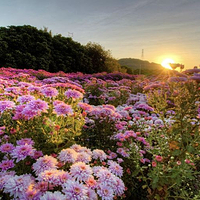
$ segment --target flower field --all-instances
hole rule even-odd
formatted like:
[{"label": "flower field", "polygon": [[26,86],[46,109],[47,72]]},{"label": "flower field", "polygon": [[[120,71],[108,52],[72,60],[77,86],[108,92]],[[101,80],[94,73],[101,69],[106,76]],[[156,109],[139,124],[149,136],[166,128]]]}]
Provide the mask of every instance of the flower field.
[{"label": "flower field", "polygon": [[147,77],[140,75],[131,75],[119,73],[100,73],[91,75],[79,73],[66,74],[62,72],[50,73],[43,70],[0,68],[0,187],[0,199],[29,200],[106,200],[119,199],[142,200],[186,200],[200,199],[200,138],[199,129],[200,107],[200,69],[187,70],[182,73],[170,71],[156,77]]}]

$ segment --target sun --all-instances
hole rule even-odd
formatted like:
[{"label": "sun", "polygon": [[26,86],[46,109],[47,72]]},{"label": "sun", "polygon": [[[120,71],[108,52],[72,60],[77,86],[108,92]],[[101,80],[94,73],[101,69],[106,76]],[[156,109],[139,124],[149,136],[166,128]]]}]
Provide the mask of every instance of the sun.
[{"label": "sun", "polygon": [[164,68],[171,69],[172,71],[172,69],[170,65],[170,63],[175,63],[174,60],[170,58],[167,58],[163,60],[161,64]]}]

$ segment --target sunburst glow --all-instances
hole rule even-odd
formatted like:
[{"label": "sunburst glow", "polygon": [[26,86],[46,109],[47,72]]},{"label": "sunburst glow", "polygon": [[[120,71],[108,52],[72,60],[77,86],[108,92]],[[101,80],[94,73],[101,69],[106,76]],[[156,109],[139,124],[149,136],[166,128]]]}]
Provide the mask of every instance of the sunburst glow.
[{"label": "sunburst glow", "polygon": [[163,60],[161,64],[164,68],[171,69],[172,69],[170,65],[170,63],[175,63],[173,59],[169,58],[167,58]]}]

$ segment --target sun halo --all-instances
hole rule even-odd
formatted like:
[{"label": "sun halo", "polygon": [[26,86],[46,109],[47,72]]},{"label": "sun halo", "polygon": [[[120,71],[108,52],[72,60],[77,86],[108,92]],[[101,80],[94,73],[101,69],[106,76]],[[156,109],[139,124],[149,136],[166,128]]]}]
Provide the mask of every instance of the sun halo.
[{"label": "sun halo", "polygon": [[174,60],[170,58],[167,58],[163,60],[161,64],[164,68],[171,69],[172,71],[172,69],[170,65],[170,63],[175,63]]}]

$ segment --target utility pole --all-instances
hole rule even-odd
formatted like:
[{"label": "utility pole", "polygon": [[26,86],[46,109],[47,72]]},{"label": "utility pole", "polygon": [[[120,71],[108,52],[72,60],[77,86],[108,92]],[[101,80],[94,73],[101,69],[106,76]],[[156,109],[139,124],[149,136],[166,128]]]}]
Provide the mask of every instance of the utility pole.
[{"label": "utility pole", "polygon": [[[144,49],[142,49],[141,59],[143,62],[144,56]],[[139,74],[141,74],[141,68],[142,64],[140,64],[140,67]]]},{"label": "utility pole", "polygon": [[68,37],[74,38],[73,37],[73,33],[69,32],[68,33]]}]

